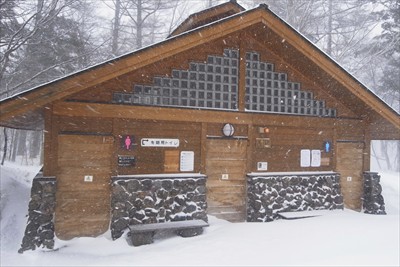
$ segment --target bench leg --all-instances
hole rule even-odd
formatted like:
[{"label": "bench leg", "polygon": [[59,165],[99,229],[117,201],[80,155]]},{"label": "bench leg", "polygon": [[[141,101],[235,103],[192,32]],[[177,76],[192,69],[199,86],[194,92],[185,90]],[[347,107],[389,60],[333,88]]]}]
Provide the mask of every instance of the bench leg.
[{"label": "bench leg", "polygon": [[131,233],[131,242],[133,246],[139,246],[153,243],[153,240],[154,232],[146,232],[142,233]]},{"label": "bench leg", "polygon": [[176,233],[182,237],[191,237],[199,235],[203,233],[203,228],[201,227],[196,227],[198,228],[193,228],[183,229],[177,230]]}]

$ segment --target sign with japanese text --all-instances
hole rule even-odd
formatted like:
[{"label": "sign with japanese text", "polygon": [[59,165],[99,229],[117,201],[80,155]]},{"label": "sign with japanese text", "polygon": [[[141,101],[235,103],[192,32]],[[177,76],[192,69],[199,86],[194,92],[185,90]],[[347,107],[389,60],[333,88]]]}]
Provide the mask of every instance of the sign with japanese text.
[{"label": "sign with japanese text", "polygon": [[179,139],[158,138],[157,138],[142,138],[141,141],[141,146],[144,147],[179,147]]},{"label": "sign with japanese text", "polygon": [[134,156],[128,156],[118,155],[118,166],[123,167],[130,167],[135,166],[135,163],[136,161]]}]

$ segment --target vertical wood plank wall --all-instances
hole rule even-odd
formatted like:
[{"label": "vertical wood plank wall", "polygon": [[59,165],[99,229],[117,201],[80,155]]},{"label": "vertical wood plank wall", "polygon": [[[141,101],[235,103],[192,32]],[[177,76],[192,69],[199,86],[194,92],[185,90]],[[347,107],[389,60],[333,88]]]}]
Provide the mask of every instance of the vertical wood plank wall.
[{"label": "vertical wood plank wall", "polygon": [[245,221],[246,215],[246,176],[247,154],[247,139],[217,139],[207,139],[206,163],[207,187],[207,193],[208,213],[222,219],[233,221]]},{"label": "vertical wood plank wall", "polygon": [[337,145],[337,152],[339,156],[337,163],[337,171],[341,174],[340,181],[341,188],[345,207],[351,209],[360,211],[362,207],[362,203],[361,199],[363,194],[363,153],[364,145],[363,143],[343,142],[338,142]]},{"label": "vertical wood plank wall", "polygon": [[[58,135],[58,162],[56,202],[55,232],[59,239],[69,239],[79,236],[97,236],[107,231],[110,219],[110,187],[111,165],[113,146],[113,137],[109,136],[83,135]],[[91,177],[91,179],[85,180],[85,176]]]}]

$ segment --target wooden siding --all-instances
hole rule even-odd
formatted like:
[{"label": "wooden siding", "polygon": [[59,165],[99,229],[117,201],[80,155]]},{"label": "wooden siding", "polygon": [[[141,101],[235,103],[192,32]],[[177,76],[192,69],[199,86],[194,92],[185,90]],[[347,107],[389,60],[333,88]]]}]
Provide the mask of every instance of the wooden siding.
[{"label": "wooden siding", "polygon": [[363,192],[363,178],[362,174],[363,166],[363,155],[364,143],[340,142],[337,145],[337,170],[341,176],[340,180],[341,188],[344,200],[345,207],[351,209],[360,211],[361,209],[362,201],[361,200]]},{"label": "wooden siding", "polygon": [[[162,173],[164,169],[164,150],[187,150],[195,152],[195,171],[204,171],[204,167],[206,149],[201,147],[206,136],[222,136],[222,128],[225,123],[232,123],[235,128],[235,136],[249,137],[249,171],[257,171],[256,162],[268,162],[268,171],[324,171],[335,170],[336,155],[335,146],[336,140],[342,140],[365,141],[364,124],[361,120],[347,119],[339,119],[298,116],[278,115],[242,112],[233,112],[171,108],[96,104],[78,103],[61,103],[54,107],[54,111],[61,120],[61,128],[66,131],[75,129],[78,125],[85,125],[85,121],[92,121],[89,119],[104,116],[95,120],[105,121],[98,124],[102,131],[109,132],[112,124],[112,135],[117,139],[119,135],[134,134],[137,143],[142,138],[150,137],[155,138],[180,138],[182,147],[176,148],[142,148],[138,146],[128,153],[137,156],[137,167],[118,167],[116,163],[117,154],[126,154],[116,143],[113,167],[114,175],[120,174],[147,173]],[[332,151],[321,154],[324,164],[320,167],[301,168],[299,160],[301,149],[316,149],[323,150],[323,141],[332,141]],[[257,148],[255,144],[257,138],[270,138],[271,148]],[[271,131],[267,134],[262,134],[258,132],[259,127],[267,127]],[[150,169],[145,162],[154,162]],[[76,116],[86,116],[84,117],[67,117],[66,114]],[[87,127],[91,132],[95,130]]]},{"label": "wooden siding", "polygon": [[[128,151],[122,148],[119,141],[116,141],[114,148],[115,154],[113,158],[113,169],[116,170],[116,175],[139,174],[149,174],[169,172],[179,172],[178,164],[179,160],[180,151],[194,151],[194,168],[193,172],[200,172],[201,154],[200,156],[201,146],[201,124],[197,123],[179,122],[172,121],[167,123],[162,121],[142,121],[122,119],[115,119],[114,122],[113,134],[117,140],[119,136],[128,135],[134,136],[134,140],[135,144],[132,150]],[[142,147],[140,144],[142,138],[164,138],[179,139],[179,147]],[[132,167],[122,167],[117,165],[117,155],[135,156],[136,161],[136,165]]]},{"label": "wooden siding", "polygon": [[[324,141],[330,141],[333,145],[333,129],[328,127],[327,129],[310,127],[306,128],[300,127],[270,126],[268,124],[264,125],[255,126],[253,130],[255,138],[266,138],[270,139],[270,148],[259,148],[254,143],[254,153],[251,168],[253,171],[257,170],[257,162],[268,162],[268,171],[274,172],[277,171],[329,171],[334,169],[333,162],[333,152],[323,152],[324,146],[323,148]],[[320,167],[300,167],[300,152],[302,149],[317,150],[321,150],[321,158],[323,162]],[[264,127],[269,129],[269,133],[259,133],[259,127]],[[252,142],[255,143],[257,139],[253,139]]]},{"label": "wooden siding", "polygon": [[206,172],[208,177],[207,182],[207,195],[208,213],[222,219],[233,221],[245,221],[246,209],[245,203],[246,195],[246,175],[247,153],[247,140],[243,139],[207,139]]},{"label": "wooden siding", "polygon": [[[58,160],[56,204],[55,231],[58,238],[67,240],[74,237],[89,236],[97,236],[107,231],[110,217],[110,187],[111,165],[111,158],[113,146],[113,138],[109,136],[79,135],[58,135]],[[85,174],[93,177],[93,182],[84,182]]]},{"label": "wooden siding", "polygon": [[86,117],[71,117],[63,116],[58,118],[57,117],[58,122],[59,132],[62,133],[69,133],[90,134],[109,135],[112,133],[113,123],[113,119]]}]

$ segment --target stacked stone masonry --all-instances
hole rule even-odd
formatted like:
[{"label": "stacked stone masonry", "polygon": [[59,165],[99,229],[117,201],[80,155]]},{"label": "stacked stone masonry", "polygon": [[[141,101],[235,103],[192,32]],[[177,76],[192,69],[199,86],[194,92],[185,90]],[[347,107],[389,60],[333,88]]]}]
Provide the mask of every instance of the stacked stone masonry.
[{"label": "stacked stone masonry", "polygon": [[130,177],[113,177],[112,188],[112,197],[111,210],[112,214],[111,223],[111,231],[113,239],[118,239],[129,225],[139,224],[156,223],[171,221],[179,221],[197,219],[208,221],[206,211],[207,207],[206,196],[206,176],[182,177],[171,178],[170,176],[164,177]]},{"label": "stacked stone masonry", "polygon": [[363,177],[364,175],[364,186],[363,203],[363,207],[364,213],[371,214],[386,214],[385,209],[384,199],[382,195],[382,188],[380,184],[380,175],[375,172],[364,172]]},{"label": "stacked stone masonry", "polygon": [[314,210],[327,209],[327,210],[340,209],[344,209],[343,198],[340,187],[340,177],[338,173],[317,173],[319,174],[273,175],[247,175],[248,189],[248,200],[247,221],[252,222],[265,222],[272,221],[280,217],[276,214],[279,212]]},{"label": "stacked stone masonry", "polygon": [[34,250],[40,247],[48,249],[54,249],[54,224],[53,220],[54,216],[56,199],[55,197],[56,191],[56,179],[53,177],[43,177],[41,173],[40,173],[33,179],[31,191],[31,197],[28,209],[28,219],[26,228],[22,242],[21,247],[18,252],[22,253],[27,250]]}]

